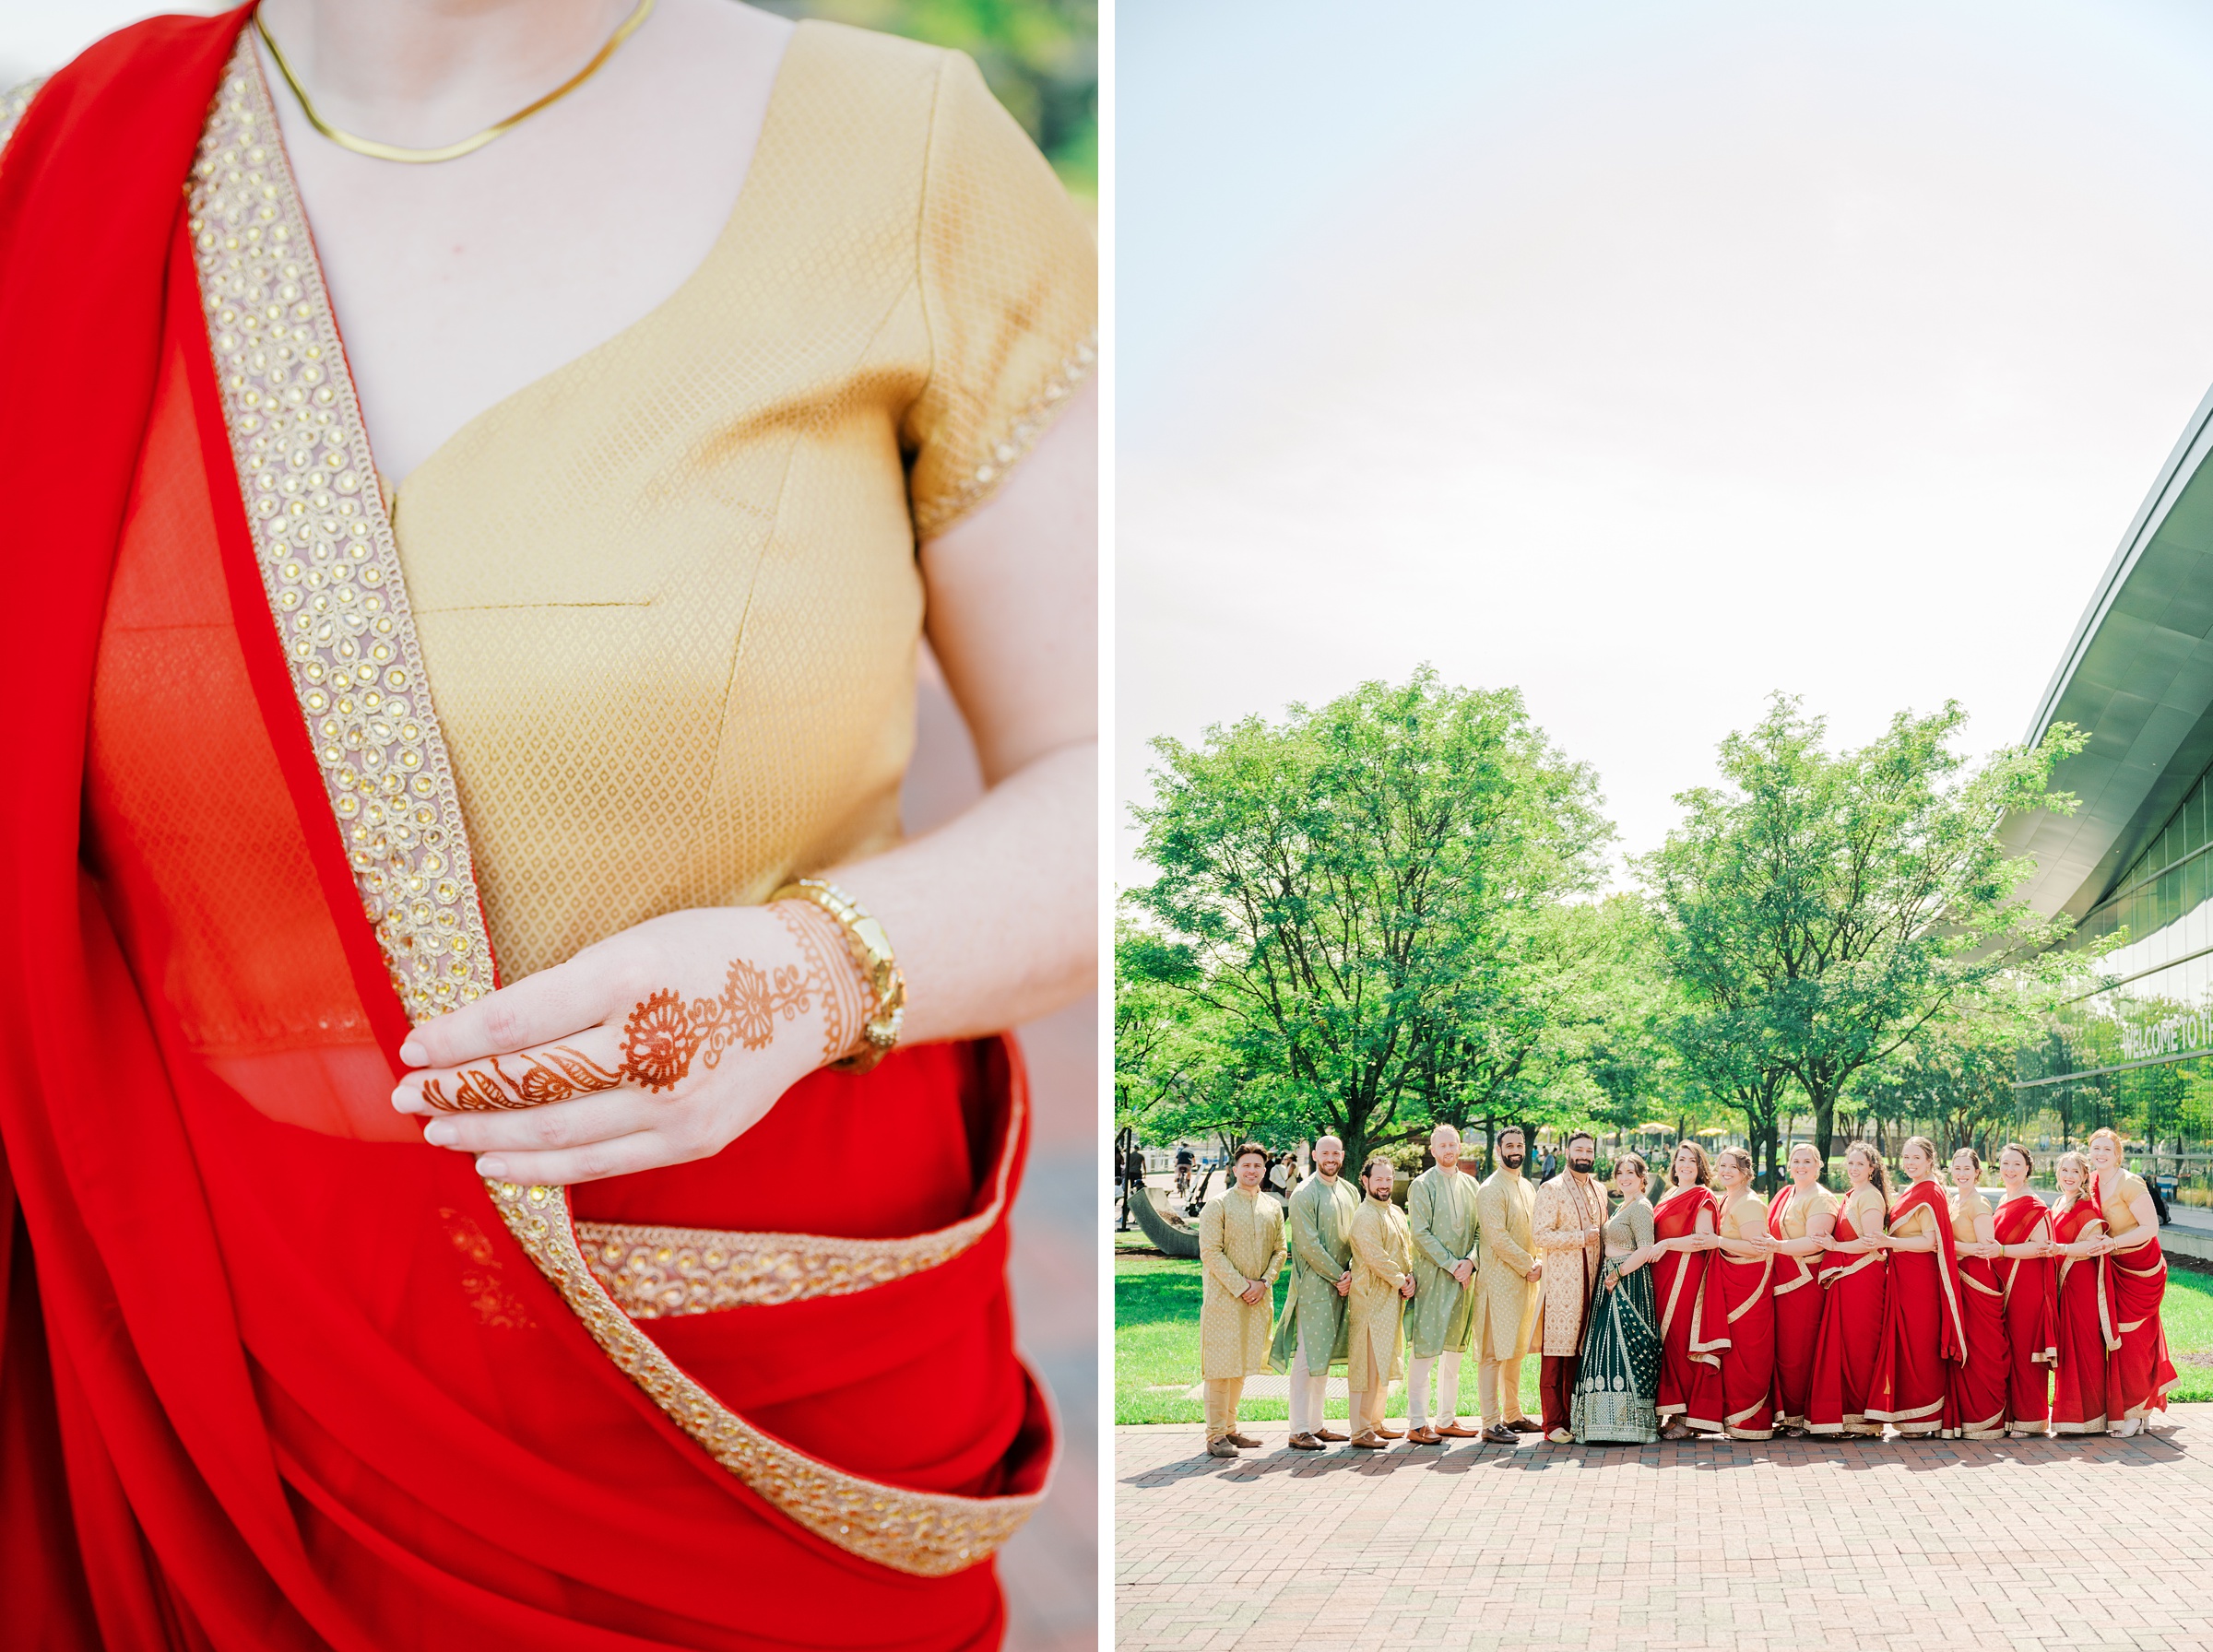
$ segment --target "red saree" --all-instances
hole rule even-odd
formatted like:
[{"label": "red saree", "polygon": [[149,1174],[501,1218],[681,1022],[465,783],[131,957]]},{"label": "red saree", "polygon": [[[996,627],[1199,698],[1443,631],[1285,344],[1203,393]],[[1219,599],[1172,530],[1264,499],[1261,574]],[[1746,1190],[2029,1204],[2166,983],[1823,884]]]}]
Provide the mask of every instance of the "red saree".
[{"label": "red saree", "polygon": [[[2108,1355],[2117,1346],[2106,1257],[2064,1257],[2057,1258],[2054,1306],[2055,1359],[2051,1412],[2052,1433],[2062,1434],[2101,1434],[2107,1427],[2106,1395]],[[2094,1197],[2083,1197],[2052,1214],[2053,1236],[2058,1244],[2072,1244],[2103,1232],[2103,1219]]]},{"label": "red saree", "polygon": [[1947,1366],[1966,1358],[1967,1343],[1956,1278],[1957,1263],[1948,1211],[1943,1195],[1933,1180],[1912,1183],[1890,1212],[1890,1232],[1916,1210],[1929,1211],[1938,1246],[1931,1252],[1890,1251],[1881,1352],[1865,1415],[1870,1422],[1886,1422],[1906,1435],[1941,1432],[1949,1382]]},{"label": "red saree", "polygon": [[[2161,1315],[2167,1268],[2156,1230],[2127,1249],[2115,1251],[2106,1258],[2112,1297],[2113,1332],[2119,1343],[2109,1354],[2105,1409],[2110,1422],[2146,1419],[2152,1411],[2166,1410],[2166,1396],[2179,1379],[2166,1343]],[[2133,1191],[2128,1184],[2141,1182],[2131,1174],[2121,1184],[2124,1197]],[[2103,1210],[2102,1189],[2094,1178],[2091,1194]],[[2143,1230],[2133,1225],[2114,1235],[2124,1240]],[[2112,1232],[2113,1222],[2109,1214],[2106,1225]]]},{"label": "red saree", "polygon": [[[1954,1291],[1964,1326],[1965,1356],[1950,1367],[1944,1434],[1948,1438],[1985,1439],[2002,1436],[2006,1427],[2010,1356],[2006,1324],[2000,1258],[1959,1257]],[[1955,1241],[1974,1242],[1972,1219],[1954,1217],[1950,1231]],[[1963,1221],[1969,1232],[1959,1233]]]},{"label": "red saree", "polygon": [[1709,1270],[1709,1289],[1715,1294],[1722,1319],[1719,1377],[1723,1431],[1730,1438],[1762,1440],[1772,1438],[1776,1340],[1774,1307],[1769,1284],[1775,1258],[1769,1255],[1748,1259],[1717,1249]]},{"label": "red saree", "polygon": [[[1816,1346],[1807,1411],[1807,1432],[1817,1434],[1881,1434],[1882,1425],[1866,1415],[1880,1358],[1888,1292],[1887,1256],[1881,1252],[1839,1256],[1832,1252],[1824,1257],[1819,1275],[1823,1288],[1822,1321]],[[1849,1216],[1850,1198],[1836,1218],[1832,1239],[1849,1243],[1862,1236]]]},{"label": "red saree", "polygon": [[[481,1183],[460,1155],[423,1147],[387,1103],[409,1009],[491,974],[458,807],[432,783],[444,761],[388,548],[335,336],[303,231],[286,240],[288,199],[231,14],[148,21],[97,45],[43,88],[0,158],[0,483],[10,503],[5,569],[25,630],[0,669],[19,728],[0,817],[0,1218],[8,1296],[0,1359],[0,1588],[16,1644],[46,1647],[963,1647],[997,1645],[1002,1614],[988,1555],[1035,1499],[1050,1449],[1042,1398],[1013,1357],[1003,1274],[1005,1220],[1026,1133],[1022,1075],[1003,1041],[904,1051],[864,1077],[818,1073],[720,1156],[581,1192]],[[819,1179],[765,1172],[836,1162],[857,1131],[917,1145],[915,1174],[882,1183],[829,1234]],[[363,902],[407,854],[421,883],[394,887],[374,924]],[[326,731],[302,719],[310,673],[334,701]],[[312,576],[274,591],[284,535]]]},{"label": "red saree", "polygon": [[[2050,1378],[2055,1352],[2054,1268],[2052,1259],[2008,1257],[1996,1264],[2003,1297],[2003,1317],[2007,1355],[2007,1427],[2026,1433],[2045,1434],[2051,1420]],[[2009,1246],[2028,1244],[2049,1230],[2050,1213],[2038,1197],[2024,1192],[1999,1203],[1994,1225],[1998,1243]]]},{"label": "red saree", "polygon": [[[1700,1430],[1719,1431],[1722,1425],[1717,1354],[1708,1330],[1717,1315],[1708,1304],[1709,1252],[1663,1253],[1652,1264],[1662,1337],[1662,1353],[1657,1392],[1657,1414],[1663,1424],[1678,1416]],[[1710,1228],[1719,1208],[1710,1189],[1702,1186],[1672,1190],[1653,1210],[1656,1239],[1680,1238],[1695,1233],[1700,1215],[1708,1216]]]},{"label": "red saree", "polygon": [[[1816,1349],[1818,1340],[1825,1292],[1818,1277],[1817,1255],[1774,1255],[1770,1291],[1774,1352],[1774,1388],[1772,1401],[1775,1426],[1804,1429],[1806,1425]],[[1794,1187],[1785,1187],[1769,1207],[1767,1226],[1770,1238],[1784,1240],[1786,1218],[1795,1193]]]}]

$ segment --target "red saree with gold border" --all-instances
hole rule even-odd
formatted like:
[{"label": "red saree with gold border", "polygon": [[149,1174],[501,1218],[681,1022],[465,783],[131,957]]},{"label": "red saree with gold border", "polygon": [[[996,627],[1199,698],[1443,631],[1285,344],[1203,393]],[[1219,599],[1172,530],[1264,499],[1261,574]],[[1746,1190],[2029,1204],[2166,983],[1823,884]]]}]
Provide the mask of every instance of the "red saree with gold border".
[{"label": "red saree with gold border", "polygon": [[[2168,1268],[2156,1230],[2127,1249],[2116,1250],[2106,1257],[2112,1297],[2113,1332],[2118,1343],[2109,1354],[2105,1408],[2110,1422],[2139,1421],[2167,1408],[2166,1397],[2179,1380],[2165,1338],[2161,1313]],[[2103,1189],[2094,1178],[2091,1196],[2103,1210]],[[2142,1229],[2134,1228],[2117,1237],[2128,1239]]]},{"label": "red saree with gold border", "polygon": [[1881,1352],[1865,1413],[1869,1422],[1888,1423],[1904,1434],[1940,1434],[1949,1386],[1948,1368],[1967,1358],[1968,1345],[1957,1280],[1957,1264],[1949,1212],[1943,1195],[1932,1180],[1912,1183],[1890,1211],[1889,1227],[1894,1234],[1901,1220],[1919,1209],[1929,1211],[1938,1245],[1935,1251],[1890,1251]]},{"label": "red saree with gold border", "polygon": [[1723,1433],[1732,1439],[1763,1440],[1772,1437],[1775,1361],[1775,1313],[1769,1286],[1774,1257],[1741,1257],[1719,1249],[1711,1254],[1708,1280],[1719,1319],[1718,1373]]},{"label": "red saree with gold border", "polygon": [[[1888,1281],[1886,1255],[1881,1252],[1839,1255],[1832,1250],[1823,1256],[1819,1275],[1823,1289],[1822,1322],[1816,1347],[1807,1412],[1807,1433],[1815,1434],[1881,1434],[1883,1425],[1866,1415],[1882,1351]],[[1862,1236],[1849,1216],[1850,1198],[1837,1215],[1831,1239],[1847,1244]]]},{"label": "red saree with gold border", "polygon": [[[2008,1367],[2006,1404],[2008,1428],[2029,1433],[2045,1433],[2051,1421],[2051,1374],[2055,1357],[2055,1268],[2050,1257],[2006,1257],[1996,1263],[2002,1292]],[[2026,1245],[2049,1229],[2050,1212],[2036,1195],[2025,1193],[2001,1200],[1994,1217],[1994,1234],[2001,1245]]]},{"label": "red saree with gold border", "polygon": [[[1663,1424],[1678,1416],[1696,1428],[1717,1432],[1722,1427],[1715,1326],[1720,1322],[1718,1305],[1709,1305],[1710,1252],[1663,1253],[1651,1265],[1662,1335],[1662,1355],[1657,1394],[1657,1415]],[[1716,1217],[1719,1206],[1710,1188],[1673,1189],[1654,1209],[1654,1237],[1662,1240],[1688,1236],[1696,1232],[1699,1216]]]},{"label": "red saree with gold border", "polygon": [[[1051,1449],[1044,1399],[1014,1357],[1004,1280],[1006,1221],[1026,1133],[1023,1076],[1004,1040],[905,1050],[866,1076],[817,1073],[717,1158],[580,1192],[482,1183],[461,1156],[424,1147],[386,1102],[410,1021],[494,985],[467,840],[328,303],[236,13],[146,23],[106,40],[46,84],[0,155],[0,486],[8,501],[5,565],[22,632],[0,668],[18,731],[0,823],[0,1273],[9,1291],[0,1357],[0,1587],[14,1644],[44,1647],[964,1647],[997,1645],[1002,1614],[990,1557],[1039,1496]],[[765,1170],[836,1162],[856,1131],[935,1144],[935,1166],[830,1223],[819,1180]]]},{"label": "red saree with gold border", "polygon": [[[1958,1259],[1954,1283],[1964,1328],[1966,1355],[1949,1367],[1944,1434],[1948,1438],[1987,1439],[2001,1436],[2006,1429],[2010,1359],[2000,1259],[1971,1257]],[[1951,1234],[1956,1242],[1959,1237],[1958,1219],[1952,1219]]]},{"label": "red saree with gold border", "polygon": [[[2054,1363],[2051,1414],[2051,1431],[2057,1434],[2102,1434],[2108,1425],[2106,1387],[2109,1353],[2118,1346],[2107,1257],[2058,1258],[2054,1286]],[[2082,1198],[2051,1214],[2054,1242],[2071,1245],[2103,1232],[2103,1217],[2094,1197]]]},{"label": "red saree with gold border", "polygon": [[[1776,1254],[1772,1258],[1771,1284],[1774,1354],[1773,1411],[1775,1427],[1804,1428],[1806,1424],[1816,1351],[1819,1337],[1825,1292],[1819,1278],[1817,1255]],[[1767,1226],[1769,1236],[1779,1242],[1785,1239],[1785,1220],[1797,1190],[1786,1186],[1769,1207]]]}]

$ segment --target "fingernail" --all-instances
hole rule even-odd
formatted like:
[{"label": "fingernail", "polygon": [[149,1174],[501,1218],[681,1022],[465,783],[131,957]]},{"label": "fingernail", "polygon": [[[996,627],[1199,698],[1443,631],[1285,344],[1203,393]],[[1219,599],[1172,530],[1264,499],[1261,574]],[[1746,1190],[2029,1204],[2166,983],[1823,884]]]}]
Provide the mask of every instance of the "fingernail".
[{"label": "fingernail", "polygon": [[417,1037],[411,1034],[399,1046],[398,1056],[407,1066],[417,1067],[426,1065],[426,1052]]},{"label": "fingernail", "polygon": [[474,1167],[479,1175],[488,1179],[505,1179],[507,1173],[507,1168],[503,1160],[495,1155],[488,1155],[478,1159]]},{"label": "fingernail", "polygon": [[391,1103],[395,1109],[404,1113],[413,1111],[414,1092],[412,1087],[402,1085],[394,1091],[391,1097]]},{"label": "fingernail", "polygon": [[423,1131],[424,1139],[431,1144],[441,1146],[451,1146],[456,1141],[458,1133],[456,1125],[450,1120],[439,1119],[427,1126]]}]

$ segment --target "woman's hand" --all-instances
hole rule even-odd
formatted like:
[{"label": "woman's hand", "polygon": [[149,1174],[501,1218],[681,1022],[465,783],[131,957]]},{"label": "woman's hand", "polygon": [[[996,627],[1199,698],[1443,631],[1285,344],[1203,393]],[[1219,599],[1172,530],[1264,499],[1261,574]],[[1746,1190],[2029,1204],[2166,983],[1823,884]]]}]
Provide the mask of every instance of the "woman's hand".
[{"label": "woman's hand", "polygon": [[425,1141],[478,1156],[476,1169],[487,1178],[528,1184],[570,1185],[712,1156],[760,1120],[794,1082],[856,1047],[873,1002],[835,919],[806,901],[763,907],[697,909],[656,918],[585,950],[571,960],[417,1028],[401,1047],[402,1058],[418,1067],[393,1093],[396,1109],[426,1116]]}]

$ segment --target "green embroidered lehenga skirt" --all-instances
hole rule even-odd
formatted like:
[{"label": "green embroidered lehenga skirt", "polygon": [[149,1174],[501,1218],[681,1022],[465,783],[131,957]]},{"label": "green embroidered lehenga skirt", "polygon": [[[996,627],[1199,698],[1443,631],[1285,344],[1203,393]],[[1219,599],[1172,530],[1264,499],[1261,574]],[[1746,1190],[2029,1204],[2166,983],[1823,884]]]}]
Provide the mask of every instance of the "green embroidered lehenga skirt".
[{"label": "green embroidered lehenga skirt", "polygon": [[1656,1396],[1661,1346],[1651,1268],[1643,1268],[1624,1276],[1618,1273],[1617,1258],[1606,1258],[1590,1311],[1571,1407],[1569,1428],[1579,1442],[1651,1444],[1659,1438]]}]

